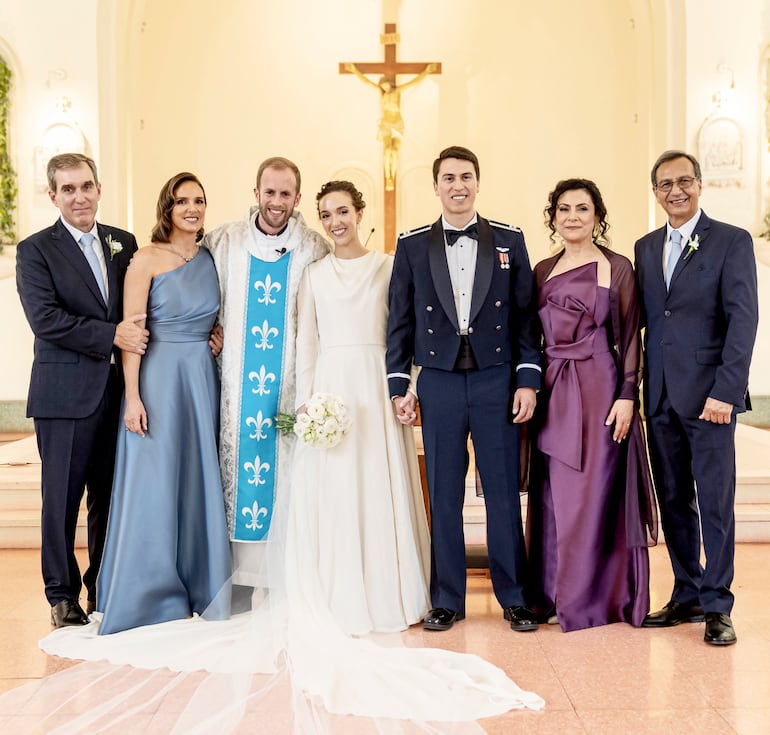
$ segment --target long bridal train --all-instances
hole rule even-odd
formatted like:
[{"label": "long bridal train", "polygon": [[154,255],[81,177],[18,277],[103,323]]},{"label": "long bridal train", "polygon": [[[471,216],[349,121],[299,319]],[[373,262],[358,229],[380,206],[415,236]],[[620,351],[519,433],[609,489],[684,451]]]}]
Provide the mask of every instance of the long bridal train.
[{"label": "long bridal train", "polygon": [[[322,593],[314,547],[302,505],[285,498],[277,506],[266,557],[266,588],[255,590],[251,611],[224,621],[207,621],[204,616],[140,628],[98,637],[98,614],[88,626],[56,630],[39,643],[48,654],[100,663],[81,664],[0,697],[0,712],[9,710],[11,697],[26,699],[24,712],[40,712],[45,733],[55,732],[54,725],[71,734],[73,725],[95,732],[108,732],[113,723],[143,714],[166,718],[166,732],[223,734],[239,731],[240,723],[266,722],[270,712],[270,733],[384,732],[391,733],[479,733],[484,731],[472,721],[520,708],[541,709],[545,703],[538,695],[520,689],[502,670],[477,656],[432,648],[404,647],[400,634],[357,637],[346,635],[335,622]],[[337,715],[354,715],[357,726],[348,731],[342,726],[352,720]],[[300,498],[303,488],[293,488]]]}]

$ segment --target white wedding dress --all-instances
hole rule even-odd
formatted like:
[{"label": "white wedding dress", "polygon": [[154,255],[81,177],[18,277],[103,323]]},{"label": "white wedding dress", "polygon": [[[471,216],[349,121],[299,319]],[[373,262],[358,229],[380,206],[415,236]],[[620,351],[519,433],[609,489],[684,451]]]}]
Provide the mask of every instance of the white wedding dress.
[{"label": "white wedding dress", "polygon": [[393,259],[379,252],[370,252],[356,259],[338,259],[333,253],[307,267],[299,290],[297,349],[297,405],[319,392],[338,396],[345,402],[352,419],[352,428],[337,446],[327,450],[300,444],[296,447],[292,475],[293,502],[289,529],[314,549],[321,593],[338,625],[349,634],[398,631],[420,621],[429,608],[428,579],[430,567],[430,547],[412,428],[397,422],[388,392],[385,364],[387,294]]},{"label": "white wedding dress", "polygon": [[[522,708],[541,709],[545,704],[538,695],[520,689],[502,670],[473,654],[404,646],[400,635],[367,636],[368,631],[396,631],[418,621],[428,604],[426,588],[427,539],[411,436],[393,417],[384,374],[384,347],[387,293],[392,257],[373,252],[346,263],[331,255],[309,268],[308,288],[300,298],[300,322],[310,328],[298,340],[298,400],[321,388],[346,398],[355,418],[349,434],[332,451],[299,446],[294,456],[291,497],[277,498],[261,587],[255,590],[252,610],[225,621],[207,621],[201,616],[98,637],[99,614],[86,626],[56,630],[39,643],[48,654],[90,661],[0,696],[0,714],[21,706],[25,712],[40,712],[40,733],[111,732],[117,719],[149,713],[169,715],[165,733],[224,735],[243,731],[244,723],[253,723],[253,732],[300,735],[335,733],[445,733],[471,735],[484,731],[474,720]],[[316,329],[306,310],[314,310]]]}]

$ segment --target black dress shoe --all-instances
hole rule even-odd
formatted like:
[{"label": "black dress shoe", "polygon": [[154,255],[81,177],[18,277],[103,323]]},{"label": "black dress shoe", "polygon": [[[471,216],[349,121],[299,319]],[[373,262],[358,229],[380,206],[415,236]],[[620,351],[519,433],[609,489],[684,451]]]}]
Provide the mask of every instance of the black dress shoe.
[{"label": "black dress shoe", "polygon": [[642,627],[648,628],[667,627],[672,627],[685,622],[690,623],[702,622],[704,619],[704,611],[699,605],[685,605],[674,601],[670,601],[660,610],[647,614],[642,623]]},{"label": "black dress shoe", "polygon": [[511,629],[518,632],[524,632],[538,630],[538,625],[537,618],[534,612],[523,606],[513,606],[504,608],[503,613],[504,619],[510,622]]},{"label": "black dress shoe", "polygon": [[456,621],[463,620],[465,616],[464,612],[457,612],[453,610],[445,608],[432,608],[423,620],[423,626],[425,630],[445,631],[451,628]]},{"label": "black dress shoe", "polygon": [[94,600],[88,599],[87,602],[86,609],[85,611],[87,616],[90,616],[96,609],[96,603]]},{"label": "black dress shoe", "polygon": [[51,624],[57,628],[68,626],[84,625],[88,623],[87,617],[77,600],[62,600],[51,607]]},{"label": "black dress shoe", "polygon": [[704,640],[708,643],[713,645],[724,646],[735,644],[738,640],[730,618],[727,614],[710,612],[705,614],[705,618],[706,624],[705,629]]}]

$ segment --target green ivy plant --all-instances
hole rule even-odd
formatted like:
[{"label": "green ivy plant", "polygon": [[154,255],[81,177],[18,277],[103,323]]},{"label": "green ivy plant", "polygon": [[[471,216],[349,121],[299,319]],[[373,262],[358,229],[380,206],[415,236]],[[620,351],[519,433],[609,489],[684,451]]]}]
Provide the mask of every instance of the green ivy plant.
[{"label": "green ivy plant", "polygon": [[5,246],[16,243],[15,225],[13,215],[16,205],[17,188],[15,172],[11,162],[9,146],[9,118],[11,75],[11,71],[4,60],[0,57],[0,254]]}]

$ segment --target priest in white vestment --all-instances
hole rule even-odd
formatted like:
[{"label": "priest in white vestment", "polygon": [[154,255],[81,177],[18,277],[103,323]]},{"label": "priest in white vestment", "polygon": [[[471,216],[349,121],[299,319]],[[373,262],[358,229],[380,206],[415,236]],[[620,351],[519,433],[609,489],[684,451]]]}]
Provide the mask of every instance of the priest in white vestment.
[{"label": "priest in white vestment", "polygon": [[265,160],[258,169],[255,192],[256,202],[243,219],[220,226],[205,237],[203,244],[210,250],[216,263],[222,297],[219,321],[225,333],[221,357],[221,389],[220,464],[233,557],[233,583],[258,587],[263,542],[267,539],[276,495],[289,482],[291,437],[281,437],[274,422],[278,412],[293,412],[295,395],[295,343],[297,323],[297,293],[304,267],[328,253],[330,247],[322,236],[308,227],[300,213],[294,211],[300,200],[300,174],[295,164],[285,158],[276,157]]}]

